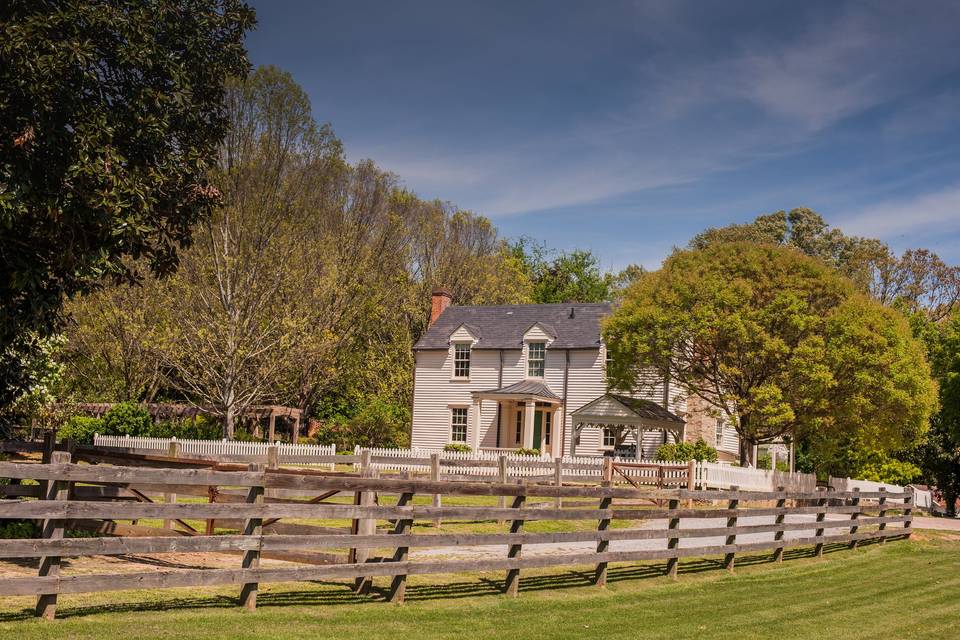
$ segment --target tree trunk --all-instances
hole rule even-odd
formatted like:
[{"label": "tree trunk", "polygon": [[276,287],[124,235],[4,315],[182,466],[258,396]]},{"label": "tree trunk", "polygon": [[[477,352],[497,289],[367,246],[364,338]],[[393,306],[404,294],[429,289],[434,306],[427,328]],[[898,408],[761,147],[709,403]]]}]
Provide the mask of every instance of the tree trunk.
[{"label": "tree trunk", "polygon": [[235,418],[234,407],[231,405],[226,408],[224,419],[224,437],[228,440],[233,440],[235,432]]},{"label": "tree trunk", "polygon": [[739,418],[739,427],[738,432],[739,436],[739,463],[741,467],[746,467],[751,466],[753,449],[754,442],[745,435],[748,433],[749,421],[749,416],[741,415]]}]

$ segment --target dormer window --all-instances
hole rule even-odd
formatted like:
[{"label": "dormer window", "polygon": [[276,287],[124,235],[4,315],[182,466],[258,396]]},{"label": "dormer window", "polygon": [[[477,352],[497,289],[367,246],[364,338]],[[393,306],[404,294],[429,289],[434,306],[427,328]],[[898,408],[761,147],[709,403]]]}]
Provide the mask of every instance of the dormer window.
[{"label": "dormer window", "polygon": [[543,378],[545,369],[545,354],[546,342],[530,342],[528,345],[528,355],[527,359],[528,371],[528,377],[535,378]]},{"label": "dormer window", "polygon": [[467,343],[456,343],[454,346],[454,378],[469,378],[470,373],[471,345]]}]

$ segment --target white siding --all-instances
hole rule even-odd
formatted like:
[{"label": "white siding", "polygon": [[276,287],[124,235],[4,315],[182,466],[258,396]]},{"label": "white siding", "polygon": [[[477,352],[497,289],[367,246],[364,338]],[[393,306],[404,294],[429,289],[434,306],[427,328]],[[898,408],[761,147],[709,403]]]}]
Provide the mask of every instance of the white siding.
[{"label": "white siding", "polygon": [[[495,351],[473,349],[471,356],[471,366],[469,380],[452,379],[453,358],[450,351],[433,350],[416,352],[415,357],[416,362],[411,443],[413,447],[440,449],[450,442],[450,407],[455,406],[470,407],[469,425],[472,433],[475,418],[471,392],[494,389],[498,381],[499,353]],[[488,443],[491,430],[495,440],[496,401],[483,401],[481,413],[481,446],[495,446]],[[472,442],[472,435],[468,434],[468,442]]]}]

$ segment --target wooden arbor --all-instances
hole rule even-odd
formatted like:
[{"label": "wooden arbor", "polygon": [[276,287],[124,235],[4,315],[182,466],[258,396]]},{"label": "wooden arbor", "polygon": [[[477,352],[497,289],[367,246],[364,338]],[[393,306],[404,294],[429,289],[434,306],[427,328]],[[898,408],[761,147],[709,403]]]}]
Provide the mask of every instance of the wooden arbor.
[{"label": "wooden arbor", "polygon": [[[279,405],[251,405],[239,416],[243,419],[253,419],[257,421],[257,430],[261,419],[267,418],[269,422],[268,431],[268,440],[274,443],[277,417],[293,420],[293,426],[291,432],[291,439],[293,443],[297,443],[302,423],[302,411],[296,408]],[[176,418],[193,418],[199,415],[214,416],[215,412],[211,409],[192,405],[168,403],[145,403],[143,405],[154,420]],[[116,405],[113,403],[79,403],[63,406],[94,417],[101,417]]]}]

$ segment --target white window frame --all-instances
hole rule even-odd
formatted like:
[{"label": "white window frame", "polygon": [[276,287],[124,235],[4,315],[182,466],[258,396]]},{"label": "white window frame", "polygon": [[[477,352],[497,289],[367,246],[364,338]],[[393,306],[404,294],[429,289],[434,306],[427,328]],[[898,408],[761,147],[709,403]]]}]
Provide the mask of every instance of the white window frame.
[{"label": "white window frame", "polygon": [[[546,353],[547,343],[544,341],[532,341],[527,343],[527,356],[526,369],[528,378],[536,378],[541,379],[545,377],[546,366]],[[531,371],[531,367],[534,362],[539,362],[540,375],[534,375]],[[542,351],[542,357],[535,359],[532,357],[534,346],[538,346],[538,351]]]},{"label": "white window frame", "polygon": [[[615,432],[610,428],[606,427],[602,429],[601,438],[601,444],[603,448],[608,449],[613,449],[616,445],[616,436]],[[608,445],[608,438],[610,441]]]},{"label": "white window frame", "polygon": [[[458,380],[469,380],[470,376],[470,371],[472,363],[472,344],[468,342],[455,342],[453,345],[453,367],[452,378]],[[462,351],[464,348],[466,351],[466,370],[465,374],[458,373],[458,351]]]},{"label": "white window frame", "polygon": [[716,418],[715,434],[716,448],[719,449],[723,447],[724,441],[724,432],[725,426],[722,418]]},{"label": "white window frame", "polygon": [[553,411],[543,411],[543,446],[550,446],[552,442],[552,433]]},{"label": "white window frame", "polygon": [[[469,407],[450,407],[450,442],[457,443],[467,443],[469,436]],[[457,428],[463,427],[463,439],[457,438]],[[462,416],[463,421],[462,426],[457,419]]]}]

